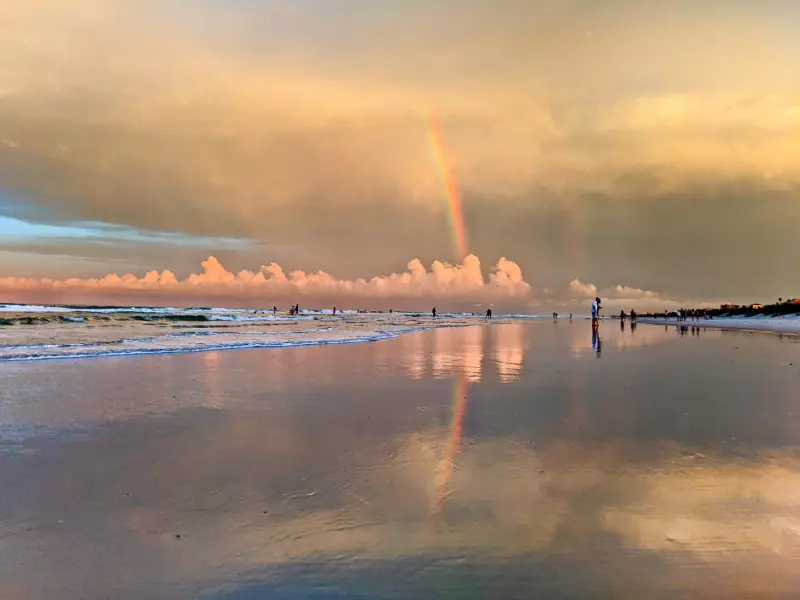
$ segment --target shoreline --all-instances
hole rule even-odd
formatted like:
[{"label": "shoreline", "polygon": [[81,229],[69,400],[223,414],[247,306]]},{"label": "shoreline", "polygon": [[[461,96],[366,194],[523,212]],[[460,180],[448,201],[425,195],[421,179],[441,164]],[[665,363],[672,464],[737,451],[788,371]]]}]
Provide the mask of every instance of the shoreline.
[{"label": "shoreline", "polygon": [[543,315],[497,315],[491,320],[473,313],[441,313],[434,318],[423,313],[338,313],[334,315],[327,311],[309,311],[302,315],[267,314],[237,309],[210,308],[201,315],[194,309],[156,312],[152,309],[121,310],[109,309],[105,313],[75,312],[69,315],[44,313],[41,306],[29,306],[27,311],[3,312],[9,305],[0,305],[0,364],[8,362],[191,353],[195,352],[363,343],[378,341],[430,329],[480,326],[551,318]]},{"label": "shoreline", "polygon": [[[171,333],[167,330],[162,337],[153,337],[149,334],[136,338],[124,338],[113,341],[88,340],[82,343],[46,343],[0,344],[0,364],[34,362],[56,360],[136,357],[147,356],[189,354],[235,350],[293,348],[323,346],[365,344],[393,339],[406,335],[441,329],[456,329],[513,323],[513,319],[498,319],[493,323],[476,319],[472,322],[465,320],[444,320],[433,322],[401,322],[394,324],[375,322],[366,330],[343,327],[339,329],[332,327],[317,329],[278,331],[231,331]],[[189,341],[176,346],[164,345],[165,338],[181,338]],[[251,335],[263,339],[240,340]]]},{"label": "shoreline", "polygon": [[800,318],[794,317],[771,318],[751,317],[719,317],[708,320],[693,321],[689,320],[680,322],[675,318],[664,319],[660,318],[638,317],[637,323],[652,325],[680,326],[708,328],[712,329],[767,332],[781,334],[800,335]]}]

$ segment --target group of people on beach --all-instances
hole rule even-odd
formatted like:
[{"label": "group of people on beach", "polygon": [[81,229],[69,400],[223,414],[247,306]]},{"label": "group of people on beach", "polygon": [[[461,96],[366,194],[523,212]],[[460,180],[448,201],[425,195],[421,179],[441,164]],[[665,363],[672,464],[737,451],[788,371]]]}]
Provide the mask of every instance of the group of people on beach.
[{"label": "group of people on beach", "polygon": [[[599,297],[596,297],[591,306],[591,313],[593,326],[597,326],[599,324],[601,305],[601,301]],[[638,315],[634,309],[631,309],[629,313],[626,314],[623,308],[620,312],[619,317],[621,321],[628,319],[633,323],[635,323]]]},{"label": "group of people on beach", "polygon": [[675,312],[671,314],[668,310],[664,310],[663,314],[654,314],[651,316],[656,317],[662,316],[665,320],[673,316],[674,316],[678,322],[708,320],[713,319],[713,315],[710,314],[707,309],[682,309],[675,310]]},{"label": "group of people on beach", "polygon": [[[697,309],[692,310],[680,309],[677,313],[679,321],[692,320],[690,319],[698,320],[702,317],[709,318],[704,311]],[[599,325],[601,307],[601,301],[599,297],[596,297],[591,306],[591,315],[593,328]],[[624,320],[628,317],[631,321],[635,321],[637,317],[636,311],[632,309],[627,316],[623,309],[620,313],[620,319]],[[292,316],[300,315],[301,311],[298,303],[290,307],[288,314]],[[486,310],[485,317],[492,320],[493,315],[491,307]],[[437,308],[433,307],[431,311],[432,319],[438,316]],[[332,311],[332,315],[342,314],[334,305]],[[277,314],[278,308],[274,305],[272,310],[273,316]],[[552,315],[554,320],[558,320],[558,313],[553,311]],[[668,318],[668,312],[664,311],[664,317]],[[569,314],[569,319],[571,323],[573,315]],[[389,309],[389,314],[393,313],[393,309]],[[365,310],[359,310],[357,312],[368,312]],[[254,313],[260,312],[255,309]]]},{"label": "group of people on beach", "polygon": [[[705,310],[699,309],[680,309],[676,311],[677,319],[680,322],[694,320],[692,321],[706,320],[710,317]],[[667,311],[665,311],[665,318],[667,318]]]},{"label": "group of people on beach", "polygon": [[[487,319],[492,319],[492,311],[490,307],[486,312],[485,315]],[[436,318],[438,313],[436,307],[433,307],[431,312],[432,314],[432,318]],[[391,309],[390,312],[391,314]]]}]

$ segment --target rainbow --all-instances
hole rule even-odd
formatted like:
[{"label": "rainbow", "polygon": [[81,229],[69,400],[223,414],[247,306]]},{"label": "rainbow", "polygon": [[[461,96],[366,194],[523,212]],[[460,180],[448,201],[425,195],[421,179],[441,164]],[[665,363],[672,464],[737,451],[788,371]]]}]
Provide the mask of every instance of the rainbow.
[{"label": "rainbow", "polygon": [[441,131],[433,117],[428,118],[428,136],[436,164],[448,203],[448,214],[454,248],[457,260],[462,260],[468,253],[468,245],[466,228],[464,223],[461,194],[450,163],[447,159]]},{"label": "rainbow", "polygon": [[450,427],[450,434],[443,459],[440,463],[436,479],[436,510],[440,510],[447,496],[447,485],[452,475],[455,464],[455,458],[460,450],[461,440],[463,432],[463,422],[466,411],[469,384],[463,372],[454,382],[453,391],[453,412]]}]

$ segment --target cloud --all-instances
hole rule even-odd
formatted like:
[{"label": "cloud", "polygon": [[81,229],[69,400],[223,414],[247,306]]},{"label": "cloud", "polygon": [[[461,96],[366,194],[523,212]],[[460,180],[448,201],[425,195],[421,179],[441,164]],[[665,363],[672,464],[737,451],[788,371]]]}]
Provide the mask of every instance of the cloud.
[{"label": "cloud", "polygon": [[309,273],[299,270],[286,273],[280,265],[274,262],[255,271],[242,270],[237,273],[230,272],[213,256],[202,262],[203,272],[192,274],[181,280],[171,270],[151,271],[140,277],[133,274],[120,275],[112,273],[100,278],[37,279],[8,277],[0,279],[0,292],[7,296],[33,302],[57,298],[64,302],[77,298],[90,299],[95,303],[110,297],[164,302],[177,298],[197,299],[211,297],[248,303],[302,300],[306,302],[359,302],[382,299],[441,299],[489,302],[522,300],[531,295],[531,286],[524,281],[521,270],[517,264],[505,258],[499,260],[485,281],[478,256],[469,255],[457,266],[435,260],[428,271],[418,258],[410,261],[406,272],[364,279],[339,279],[323,271]]},{"label": "cloud", "polygon": [[[719,305],[721,301],[693,298],[677,297],[665,293],[618,284],[612,288],[599,290],[599,296],[603,299],[605,307],[609,309],[622,309],[627,310],[632,308],[638,311],[657,312],[665,310],[675,310],[680,308],[711,307]],[[586,284],[586,288],[595,288],[590,284]]]},{"label": "cloud", "polygon": [[[309,198],[330,205],[381,202],[411,203],[428,212],[442,210],[440,180],[426,143],[426,121],[432,113],[440,119],[452,168],[465,192],[499,200],[541,188],[560,192],[620,190],[644,196],[697,179],[750,175],[777,184],[799,178],[800,158],[795,141],[800,118],[796,96],[771,90],[755,94],[687,86],[674,55],[674,38],[700,45],[691,34],[707,19],[728,32],[741,17],[723,19],[663,8],[670,35],[646,21],[625,27],[642,16],[636,9],[615,6],[620,32],[593,25],[591,41],[583,40],[587,2],[504,3],[501,10],[476,1],[459,13],[413,1],[387,18],[387,6],[350,12],[346,1],[322,10],[280,11],[270,4],[245,10],[200,8],[189,17],[171,1],[174,12],[142,10],[140,2],[85,0],[79,10],[65,2],[25,2],[3,9],[13,26],[0,45],[0,88],[17,90],[0,102],[0,133],[16,145],[0,146],[0,173],[6,183],[33,191],[36,202],[58,207],[75,218],[104,220],[134,226],[176,228],[208,235],[252,235],[260,229],[281,231],[271,220],[273,212]],[[725,38],[726,64],[722,66],[705,52],[691,53],[696,71],[741,78],[742,70],[763,79],[771,70],[769,24],[753,18],[747,33],[761,42],[755,54]],[[639,89],[620,50],[647,45],[648,72],[662,84],[655,89]],[[624,175],[643,169],[655,173],[659,185],[632,184]],[[307,40],[287,33],[298,24],[311,34]],[[140,53],[143,41],[160,60],[154,61]],[[603,80],[621,92],[599,94]],[[97,61],[102,54],[113,54],[115,61]],[[528,72],[538,72],[542,81],[531,81]]]},{"label": "cloud", "polygon": [[684,307],[705,307],[719,305],[718,301],[703,300],[673,297],[665,293],[642,289],[619,284],[609,288],[600,288],[590,283],[584,283],[576,278],[569,283],[566,291],[566,295],[568,304],[575,304],[584,299],[599,296],[603,302],[604,308],[615,311],[619,309],[628,310],[632,308],[638,311],[654,311],[659,312],[665,309],[672,310]]},{"label": "cloud", "polygon": [[617,285],[614,289],[614,296],[618,298],[633,299],[650,299],[663,297],[661,293],[652,291],[639,289],[621,285]]},{"label": "cloud", "polygon": [[621,300],[667,299],[664,295],[658,292],[640,289],[622,285],[617,285],[610,289],[603,289],[599,291],[596,285],[589,283],[583,283],[578,278],[571,280],[568,286],[568,293],[570,296],[583,298],[593,298],[599,295],[602,299]]},{"label": "cloud", "polygon": [[571,281],[568,286],[568,290],[570,295],[582,298],[594,298],[597,294],[597,289],[595,285],[591,284],[585,284],[576,278]]},{"label": "cloud", "polygon": [[[795,188],[800,180],[798,79],[791,8],[782,4],[760,12],[743,3],[719,3],[701,12],[684,3],[663,3],[646,11],[629,2],[562,1],[466,0],[462,3],[410,0],[401,6],[378,0],[365,9],[357,0],[317,3],[299,0],[287,11],[272,0],[261,2],[144,3],[129,0],[30,0],[4,3],[0,15],[0,180],[5,188],[24,191],[23,201],[46,223],[92,221],[217,238],[241,237],[299,249],[290,258],[304,268],[342,269],[340,276],[386,271],[412,254],[427,260],[444,255],[446,202],[425,127],[430,115],[440,122],[449,163],[461,189],[472,248],[478,255],[514,255],[551,290],[568,274],[584,274],[582,252],[592,255],[598,286],[634,279],[689,295],[731,295],[743,283],[738,271],[745,263],[752,274],[745,284],[770,295],[785,295],[799,247],[791,242],[800,220]],[[750,246],[728,242],[745,234],[759,239]],[[707,274],[711,264],[718,276],[712,288]],[[645,271],[658,271],[658,282],[650,283]],[[624,257],[627,273],[614,273]],[[21,259],[7,266],[17,274]]]}]

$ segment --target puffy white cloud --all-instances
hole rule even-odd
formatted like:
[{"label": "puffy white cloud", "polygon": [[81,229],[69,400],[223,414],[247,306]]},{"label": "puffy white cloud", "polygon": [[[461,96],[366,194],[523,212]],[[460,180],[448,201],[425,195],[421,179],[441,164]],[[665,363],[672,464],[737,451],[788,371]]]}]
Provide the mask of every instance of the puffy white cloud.
[{"label": "puffy white cloud", "polygon": [[580,304],[584,299],[592,299],[597,296],[603,301],[603,307],[608,311],[615,312],[623,308],[626,312],[632,308],[637,311],[658,312],[665,310],[674,310],[684,307],[695,307],[716,306],[720,302],[702,301],[696,299],[678,298],[665,293],[618,284],[613,287],[600,289],[594,284],[582,282],[576,278],[569,282],[566,293],[570,305]]},{"label": "puffy white cloud", "polygon": [[662,293],[630,287],[629,286],[617,285],[614,289],[614,297],[628,299],[645,299],[662,298]]},{"label": "puffy white cloud", "polygon": [[597,289],[595,285],[589,283],[585,284],[576,278],[569,283],[568,290],[570,295],[582,298],[594,298],[597,294]]},{"label": "puffy white cloud", "polygon": [[532,287],[524,281],[521,270],[517,264],[505,258],[499,260],[486,281],[483,275],[479,257],[470,254],[457,266],[436,260],[428,271],[419,259],[409,261],[407,271],[368,279],[338,279],[325,271],[307,272],[299,270],[288,273],[276,262],[262,267],[257,271],[242,270],[237,273],[229,272],[213,255],[201,263],[203,270],[180,280],[169,270],[148,272],[144,276],[109,274],[101,278],[63,279],[0,278],[0,292],[30,301],[62,295],[68,300],[76,295],[97,302],[105,295],[133,293],[150,298],[168,299],[173,296],[183,298],[211,296],[241,299],[302,299],[306,301],[338,299],[419,298],[443,298],[486,302],[528,297]]}]

